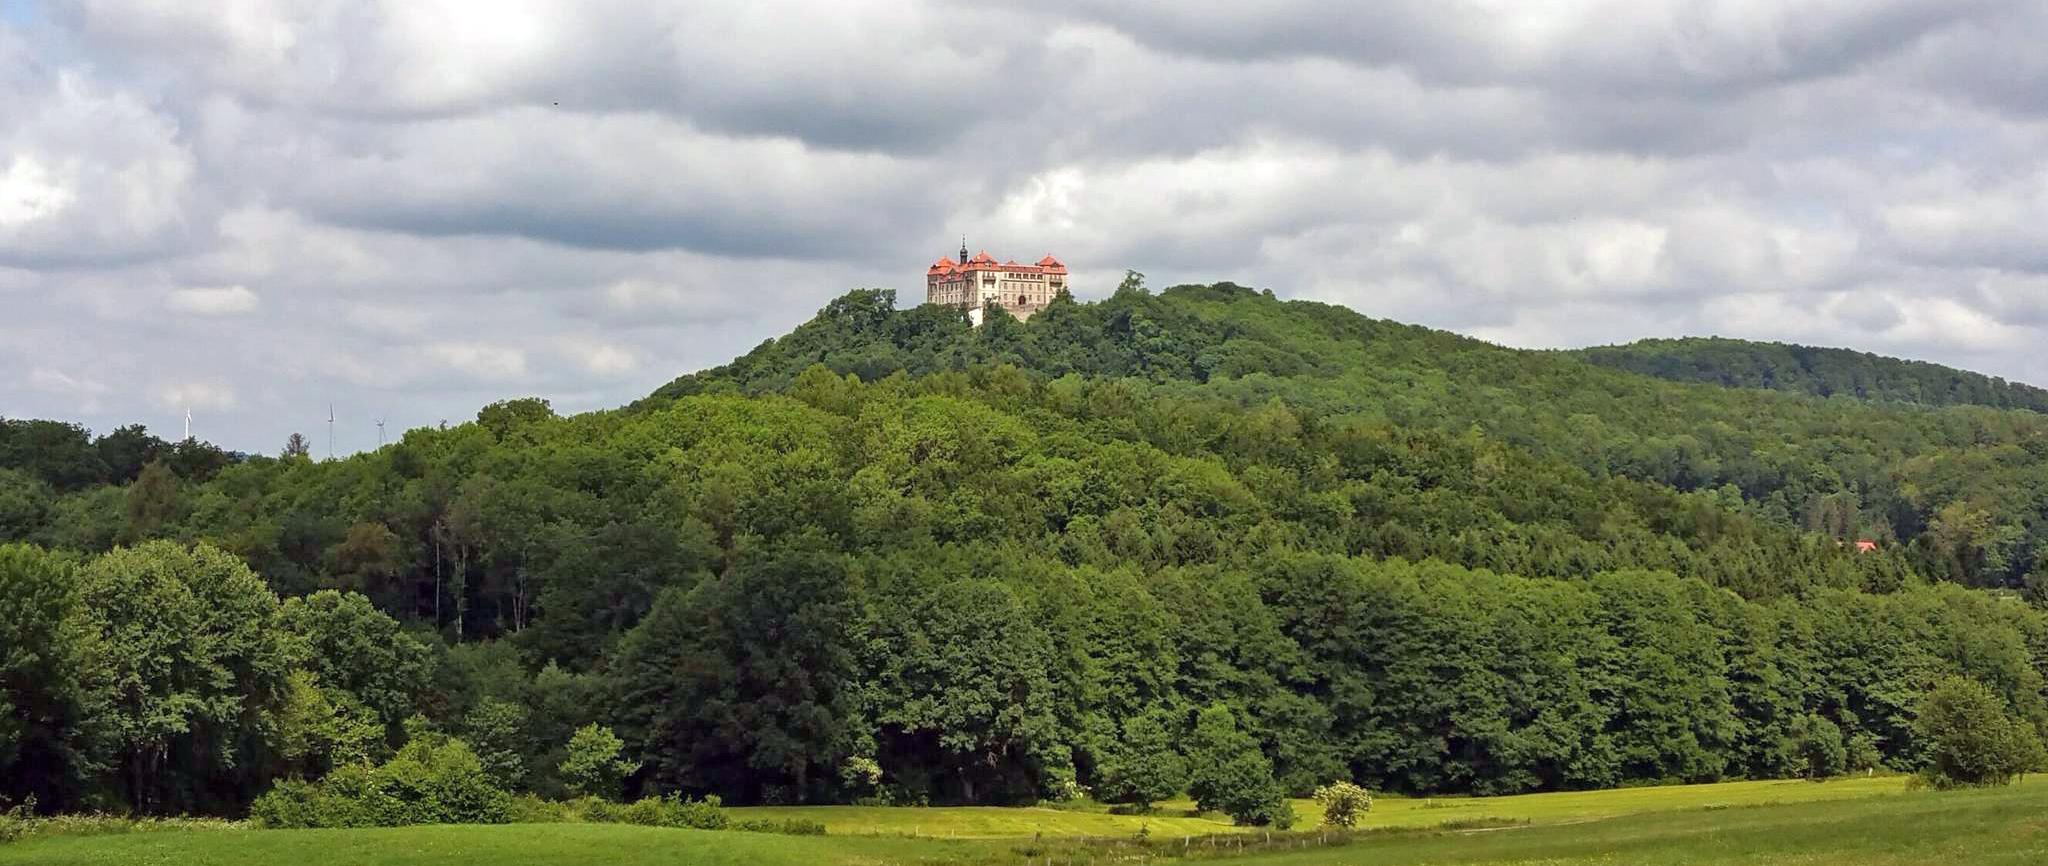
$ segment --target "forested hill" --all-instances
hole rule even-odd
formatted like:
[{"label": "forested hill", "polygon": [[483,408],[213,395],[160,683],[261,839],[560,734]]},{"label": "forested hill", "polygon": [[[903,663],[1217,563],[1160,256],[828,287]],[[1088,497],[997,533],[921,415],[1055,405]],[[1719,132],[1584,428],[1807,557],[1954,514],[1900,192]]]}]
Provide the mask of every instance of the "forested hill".
[{"label": "forested hill", "polygon": [[1079,794],[1130,802],[1154,768],[1197,756],[1267,800],[1342,778],[1405,792],[1507,792],[1927,766],[1918,699],[1946,676],[1981,682],[2020,729],[2048,734],[2048,618],[2040,555],[2048,548],[2048,415],[1978,406],[1922,407],[1663,381],[1553,353],[1522,352],[1222,283],[1149,293],[1135,277],[1101,303],[1056,302],[1027,323],[925,306],[901,310],[887,291],[851,291],[794,331],[723,367],[679,379],[631,407],[564,417],[534,398],[489,405],[472,424],[416,429],[376,452],[316,462],[299,446],[250,458],[52,422],[0,421],[0,803],[239,814],[278,778],[318,778],[433,731],[462,737],[501,786],[559,796],[566,743],[587,724],[611,725],[625,744],[629,792],[716,793],[741,802],[1017,803]]},{"label": "forested hill", "polygon": [[1974,405],[2048,412],[2048,390],[1936,364],[1887,357],[1853,350],[1716,338],[1649,339],[1623,345],[1590,348],[1569,353],[1595,364],[1676,381],[1708,383],[1727,387],[1772,389],[1823,397],[1840,395],[1868,400],[1913,403],[1931,406]]},{"label": "forested hill", "polygon": [[[1734,511],[1775,526],[1910,547],[1925,572],[1971,585],[2022,587],[2048,554],[2048,417],[1978,405],[1928,406],[1819,400],[1803,394],[1669,382],[1587,362],[1574,354],[1515,350],[1442,331],[1372,319],[1341,306],[1279,299],[1232,284],[1175,287],[1154,295],[1134,282],[1101,303],[1060,303],[1024,324],[1000,317],[978,330],[952,311],[929,306],[898,310],[886,292],[856,291],[833,302],[812,321],[724,366],[680,378],[657,391],[649,404],[696,392],[784,392],[812,364],[870,381],[899,372],[915,377],[1007,363],[1044,378],[1117,378],[1150,395],[1197,396],[1255,406],[1274,399],[1334,423],[1363,422],[1485,438],[1597,478],[1631,479],[1668,489],[1713,494]],[[1959,372],[2017,401],[2039,391]],[[1891,361],[1884,371],[1945,368]],[[1880,381],[1902,382],[1906,374],[1888,372]]]}]

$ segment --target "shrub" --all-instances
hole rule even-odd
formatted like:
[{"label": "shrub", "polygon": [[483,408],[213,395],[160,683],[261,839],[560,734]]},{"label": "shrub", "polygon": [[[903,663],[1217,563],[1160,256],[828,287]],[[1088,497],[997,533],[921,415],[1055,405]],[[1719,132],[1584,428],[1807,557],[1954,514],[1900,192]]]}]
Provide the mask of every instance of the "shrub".
[{"label": "shrub", "polygon": [[622,822],[625,806],[594,796],[583,796],[570,801],[569,808],[571,813],[584,821],[596,823],[607,823]]},{"label": "shrub", "polygon": [[787,835],[810,836],[826,836],[826,827],[822,822],[797,818],[778,820],[748,820],[732,825],[732,829],[749,832],[773,833]]},{"label": "shrub", "polygon": [[394,826],[417,824],[504,824],[511,819],[511,797],[492,783],[474,754],[462,741],[439,735],[420,734],[385,765],[374,767],[358,764],[339,767],[318,784],[292,779],[282,780],[252,804],[251,815],[267,827],[282,828]]},{"label": "shrub", "polygon": [[1328,826],[1344,828],[1356,827],[1363,815],[1372,807],[1372,796],[1366,789],[1348,781],[1340,781],[1317,788],[1312,797],[1323,809],[1324,814],[1323,823]]},{"label": "shrub", "polygon": [[10,808],[0,811],[0,844],[11,843],[26,835],[32,826],[35,798],[31,795],[22,802]]},{"label": "shrub", "polygon": [[1988,687],[1967,678],[1951,677],[1944,680],[1922,700],[1914,728],[1927,749],[1929,764],[1923,772],[1927,783],[1937,788],[2010,784],[2020,774],[2037,768],[2043,763],[2043,746],[2032,726],[2009,717],[2003,701]]},{"label": "shrub", "polygon": [[721,799],[714,795],[700,800],[684,798],[674,794],[664,796],[643,798],[631,804],[616,809],[612,820],[622,823],[650,826],[715,830],[728,828],[729,818],[723,809]]},{"label": "shrub", "polygon": [[326,805],[319,786],[300,779],[283,779],[277,781],[270,790],[256,799],[251,805],[250,817],[268,827],[295,828],[334,826],[323,815]]},{"label": "shrub", "polygon": [[38,817],[33,812],[35,800],[31,797],[13,808],[0,810],[0,844],[30,837],[91,836],[136,833],[237,830],[249,827],[248,822],[232,821],[215,818],[169,817],[151,817],[139,818],[99,813],[65,813]]},{"label": "shrub", "polygon": [[873,757],[855,755],[844,760],[839,771],[843,787],[855,800],[875,797],[881,789],[883,778],[883,769]]},{"label": "shrub", "polygon": [[530,794],[521,794],[511,798],[508,805],[509,823],[522,824],[561,823],[575,820],[576,816],[571,810],[573,804],[553,801]]},{"label": "shrub", "polygon": [[623,742],[609,727],[591,724],[575,731],[568,744],[566,756],[559,767],[563,782],[571,792],[609,798],[617,796],[624,777],[638,769],[638,763],[620,759]]}]

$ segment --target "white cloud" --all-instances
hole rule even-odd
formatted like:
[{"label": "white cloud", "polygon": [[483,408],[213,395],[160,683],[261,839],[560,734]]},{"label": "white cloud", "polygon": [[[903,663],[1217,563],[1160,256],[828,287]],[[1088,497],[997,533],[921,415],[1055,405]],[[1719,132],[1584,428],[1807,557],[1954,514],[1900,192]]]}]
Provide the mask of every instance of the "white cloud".
[{"label": "white cloud", "polygon": [[605,377],[615,377],[638,370],[639,362],[631,350],[617,345],[600,343],[565,346],[565,353],[590,374]]},{"label": "white cloud", "polygon": [[255,312],[259,305],[259,295],[243,286],[236,285],[220,287],[199,287],[175,289],[167,294],[166,303],[172,310],[210,316],[236,316]]},{"label": "white cloud", "polygon": [[154,393],[158,407],[173,410],[191,409],[196,410],[230,410],[239,406],[235,389],[226,383],[215,381],[180,381],[160,384]]},{"label": "white cloud", "polygon": [[50,217],[68,207],[77,198],[70,189],[54,183],[47,168],[32,156],[18,154],[0,177],[0,228],[13,228]]},{"label": "white cloud", "polygon": [[509,382],[524,378],[528,373],[525,353],[517,349],[481,343],[465,342],[447,342],[428,345],[424,349],[427,357],[456,372],[482,380]]},{"label": "white cloud", "polygon": [[[195,185],[198,168],[194,155],[181,144],[176,123],[137,94],[73,69],[49,73],[42,66],[28,65],[25,72],[0,69],[0,100],[9,107],[0,124],[0,241],[0,264],[90,263],[158,254],[174,247],[203,208]],[[0,49],[0,66],[10,59]]]},{"label": "white cloud", "polygon": [[69,404],[73,411],[90,413],[100,411],[103,397],[111,391],[108,385],[88,375],[74,375],[50,368],[38,366],[31,369],[27,381],[30,388],[49,394]]},{"label": "white cloud", "polygon": [[923,266],[962,235],[1003,257],[1062,256],[1082,297],[1106,293],[1126,266],[1148,271],[1154,284],[1229,279],[1520,345],[1571,345],[1686,333],[1792,339],[1968,363],[2001,375],[2048,380],[2048,284],[2048,62],[2048,10],[2021,0],[1572,0],[1556,3],[1388,1],[1366,16],[1321,0],[1261,4],[884,0],[636,4],[620,0],[230,0],[216,4],[51,0],[33,27],[0,18],[0,406],[108,426],[202,402],[224,443],[257,451],[339,414],[428,424],[517,393],[584,408],[627,403],[680,372],[722,362],[808,318],[826,300],[855,286],[891,286],[914,302]]}]

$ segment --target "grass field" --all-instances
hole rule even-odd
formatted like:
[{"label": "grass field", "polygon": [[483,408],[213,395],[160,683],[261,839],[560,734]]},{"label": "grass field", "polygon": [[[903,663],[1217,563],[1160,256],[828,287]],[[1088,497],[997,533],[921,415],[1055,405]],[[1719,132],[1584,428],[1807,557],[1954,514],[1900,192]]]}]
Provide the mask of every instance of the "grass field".
[{"label": "grass field", "polygon": [[[1365,827],[1435,827],[1454,822],[1493,819],[1542,823],[1573,822],[1640,813],[1700,808],[1855,799],[1904,791],[1906,777],[1881,776],[1816,783],[1801,781],[1767,781],[1523,795],[1485,798],[1460,797],[1417,799],[1381,797],[1366,818]],[[736,819],[806,818],[824,823],[830,835],[913,835],[943,838],[998,838],[1032,836],[1095,836],[1133,834],[1142,826],[1159,838],[1241,831],[1220,815],[1195,816],[1192,801],[1160,803],[1154,814],[1143,816],[1110,815],[1105,811],[1073,811],[1065,809],[973,807],[905,808],[843,806],[732,808]],[[1311,800],[1293,801],[1304,828],[1321,822],[1321,809]]]},{"label": "grass field", "polygon": [[[2048,782],[2035,781],[2014,788],[1944,793],[1905,790],[1897,778],[1827,783],[1745,783],[1469,800],[1380,800],[1372,823],[1386,828],[1345,845],[1319,846],[1319,833],[1276,834],[1274,846],[1219,861],[1256,866],[1287,864],[1465,864],[1705,866],[1900,866],[1925,863],[2048,864]],[[40,838],[0,847],[0,866],[344,866],[433,866],[480,862],[497,866],[638,866],[972,864],[1143,862],[1224,854],[1197,841],[1189,845],[1160,829],[1168,819],[1213,831],[1226,827],[1200,818],[1132,817],[1052,810],[820,808],[735,810],[750,818],[793,814],[824,820],[836,835],[805,837],[582,824],[433,827],[340,831],[215,830]],[[1126,837],[1142,824],[1152,832],[1149,848],[1103,849],[1099,841],[1035,841],[1031,834],[1082,833],[1101,826]],[[1470,832],[1421,828],[1480,816],[1527,820],[1529,825]],[[873,834],[916,816],[926,838]],[[1022,827],[1008,838],[929,838],[948,830],[961,837],[995,833]]]}]

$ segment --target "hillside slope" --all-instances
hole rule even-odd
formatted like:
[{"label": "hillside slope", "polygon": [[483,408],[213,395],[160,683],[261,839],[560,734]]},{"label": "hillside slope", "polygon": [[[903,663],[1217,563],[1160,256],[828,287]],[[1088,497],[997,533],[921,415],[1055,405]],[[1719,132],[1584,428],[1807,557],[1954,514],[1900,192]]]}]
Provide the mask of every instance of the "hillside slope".
[{"label": "hillside slope", "polygon": [[1623,345],[1595,347],[1567,353],[1595,364],[1675,381],[1704,383],[1737,388],[1764,388],[1821,397],[1844,396],[1867,400],[1912,403],[1933,406],[1973,405],[2048,412],[2048,390],[1936,364],[1887,357],[1853,350],[1716,338],[1648,339]]},{"label": "hillside slope", "polygon": [[[1006,363],[1042,377],[1111,377],[1146,382],[1151,392],[1227,399],[1249,407],[1274,398],[1323,418],[1366,419],[1410,431],[1475,432],[1541,458],[1568,463],[1596,477],[1621,477],[1683,491],[1713,491],[1742,514],[1845,541],[1868,539],[1911,546],[1921,571],[1973,585],[2023,587],[2048,545],[2048,416],[1981,405],[1915,405],[1938,398],[1931,383],[1923,400],[1906,403],[1844,403],[1800,393],[1667,381],[1565,353],[1512,350],[1450,333],[1368,318],[1347,308],[1275,297],[1229,284],[1176,287],[1156,295],[1129,288],[1099,303],[1056,305],[1025,324],[1000,319],[977,331],[957,313],[932,307],[897,310],[887,292],[854,292],[834,302],[810,322],[724,366],[680,378],[656,392],[654,401],[700,392],[764,393],[786,389],[810,364],[872,380],[901,371],[913,377]],[[1951,396],[1982,393],[1982,401],[2029,402],[2035,390],[1959,372]],[[1871,379],[1899,395],[1909,382],[1953,373],[1928,365],[1873,363]]]}]

